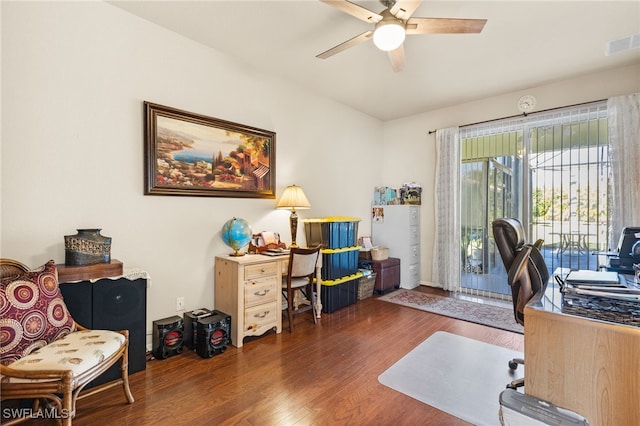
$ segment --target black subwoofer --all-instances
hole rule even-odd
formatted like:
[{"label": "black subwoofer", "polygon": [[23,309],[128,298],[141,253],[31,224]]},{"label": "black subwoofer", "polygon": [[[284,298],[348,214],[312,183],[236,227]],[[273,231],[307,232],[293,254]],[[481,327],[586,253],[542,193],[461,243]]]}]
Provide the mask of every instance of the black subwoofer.
[{"label": "black subwoofer", "polygon": [[153,321],[153,335],[152,340],[153,350],[153,354],[156,359],[165,359],[170,356],[178,354],[182,352],[184,340],[184,335],[183,320],[178,315]]},{"label": "black subwoofer", "polygon": [[196,350],[197,354],[204,358],[209,358],[215,355],[223,353],[231,342],[231,317],[224,313],[214,310],[212,315],[199,319],[197,323],[196,346]]},{"label": "black subwoofer", "polygon": [[[94,282],[86,280],[75,283],[60,283],[60,290],[71,315],[79,324],[90,329],[117,330],[129,330],[128,370],[130,374],[146,369],[146,297],[147,279],[131,279],[123,278],[111,279],[105,278]],[[95,386],[121,377],[120,365],[117,363],[106,372],[92,381],[88,387]]]},{"label": "black subwoofer", "polygon": [[131,280],[123,278],[116,280],[100,280],[94,283],[93,294],[93,329],[99,329],[120,330],[125,329],[129,330],[129,374],[146,369],[146,295],[147,283],[146,279]]}]

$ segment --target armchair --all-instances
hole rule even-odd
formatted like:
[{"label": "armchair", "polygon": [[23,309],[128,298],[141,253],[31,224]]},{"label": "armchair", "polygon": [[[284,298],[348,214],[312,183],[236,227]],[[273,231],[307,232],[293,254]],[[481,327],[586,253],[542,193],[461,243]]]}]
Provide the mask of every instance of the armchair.
[{"label": "armchair", "polygon": [[[2,400],[21,399],[34,399],[33,410],[38,411],[42,398],[55,407],[57,416],[63,425],[70,425],[76,413],[76,401],[85,397],[115,386],[121,385],[128,403],[135,402],[129,387],[128,372],[128,331],[89,330],[76,323],[70,315],[65,305],[58,286],[57,270],[54,262],[50,261],[37,270],[31,271],[22,263],[9,259],[0,259],[0,307],[2,332],[0,336],[0,394]],[[116,363],[120,361],[122,374],[120,379],[85,390],[86,385]],[[3,424],[9,425],[28,419],[28,413],[27,417],[11,419]]]}]

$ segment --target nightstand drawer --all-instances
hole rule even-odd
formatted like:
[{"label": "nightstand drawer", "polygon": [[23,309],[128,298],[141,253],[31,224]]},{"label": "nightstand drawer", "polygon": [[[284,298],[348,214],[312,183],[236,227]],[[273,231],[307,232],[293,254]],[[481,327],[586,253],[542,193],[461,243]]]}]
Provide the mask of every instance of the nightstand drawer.
[{"label": "nightstand drawer", "polygon": [[277,305],[275,301],[274,302],[268,303],[245,309],[244,318],[244,328],[245,334],[253,334],[257,335],[262,334],[269,329],[277,326],[276,317],[281,312],[277,312]]},{"label": "nightstand drawer", "polygon": [[280,286],[277,285],[277,276],[273,276],[262,279],[252,280],[245,282],[244,295],[245,306],[249,307],[275,300],[279,292]]},{"label": "nightstand drawer", "polygon": [[253,265],[249,265],[245,266],[245,280],[257,279],[258,278],[270,276],[277,276],[278,268],[278,262],[270,262],[268,263],[264,263]]}]

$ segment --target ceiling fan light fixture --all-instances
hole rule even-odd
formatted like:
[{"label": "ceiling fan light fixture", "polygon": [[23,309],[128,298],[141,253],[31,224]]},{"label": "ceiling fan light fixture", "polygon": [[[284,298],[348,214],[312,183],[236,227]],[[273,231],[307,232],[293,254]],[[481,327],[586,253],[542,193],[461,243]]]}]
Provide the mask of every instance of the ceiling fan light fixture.
[{"label": "ceiling fan light fixture", "polygon": [[381,51],[391,51],[397,49],[405,41],[405,28],[397,21],[380,21],[377,25],[373,35],[373,42]]}]

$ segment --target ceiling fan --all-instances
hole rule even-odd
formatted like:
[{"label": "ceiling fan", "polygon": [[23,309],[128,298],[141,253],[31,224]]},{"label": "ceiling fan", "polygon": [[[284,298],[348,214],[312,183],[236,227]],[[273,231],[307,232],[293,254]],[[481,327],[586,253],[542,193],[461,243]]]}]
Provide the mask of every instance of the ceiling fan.
[{"label": "ceiling fan", "polygon": [[417,17],[411,17],[423,0],[379,0],[387,8],[378,14],[347,0],[319,0],[363,21],[375,24],[374,28],[350,39],[316,56],[318,58],[325,59],[349,48],[371,39],[380,50],[387,51],[394,71],[402,71],[405,61],[403,43],[406,35],[425,34],[474,33],[480,33],[484,27],[486,19],[431,18]]}]

